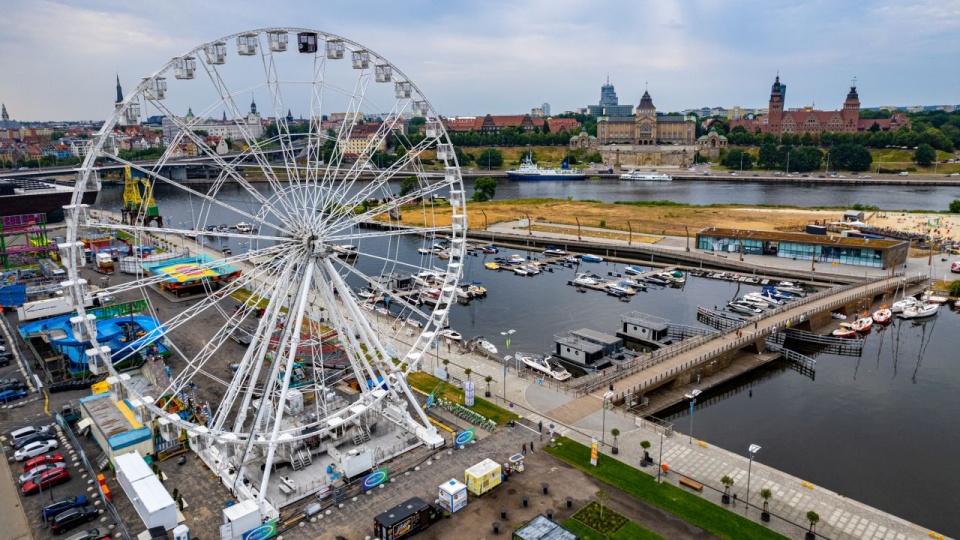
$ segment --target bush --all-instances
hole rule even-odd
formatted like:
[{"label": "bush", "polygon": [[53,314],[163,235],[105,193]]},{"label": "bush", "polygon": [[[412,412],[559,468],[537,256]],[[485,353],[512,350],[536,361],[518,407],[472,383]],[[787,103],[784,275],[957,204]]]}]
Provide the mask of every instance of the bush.
[{"label": "bush", "polygon": [[954,199],[949,205],[949,212],[952,213],[960,213],[960,200],[959,200]]}]

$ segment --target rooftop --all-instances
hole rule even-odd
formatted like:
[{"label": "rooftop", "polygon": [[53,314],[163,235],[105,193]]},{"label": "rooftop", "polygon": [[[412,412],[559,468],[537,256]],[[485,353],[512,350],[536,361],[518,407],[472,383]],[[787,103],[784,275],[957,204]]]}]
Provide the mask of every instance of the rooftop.
[{"label": "rooftop", "polygon": [[697,232],[697,236],[708,236],[769,241],[788,242],[822,245],[838,245],[854,247],[888,248],[907,243],[900,240],[883,240],[830,236],[812,235],[804,233],[773,231],[742,230],[711,227],[706,227]]}]

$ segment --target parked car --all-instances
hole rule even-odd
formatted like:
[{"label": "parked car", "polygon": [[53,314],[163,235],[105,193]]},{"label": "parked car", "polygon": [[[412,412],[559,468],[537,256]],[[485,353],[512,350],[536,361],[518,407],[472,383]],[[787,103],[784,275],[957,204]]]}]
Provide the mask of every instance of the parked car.
[{"label": "parked car", "polygon": [[50,426],[28,426],[15,430],[10,433],[11,439],[15,445],[19,440],[39,432],[47,432],[51,431]]},{"label": "parked car", "polygon": [[0,391],[17,390],[22,390],[26,389],[26,384],[23,382],[15,379],[11,379],[0,382]]},{"label": "parked car", "polygon": [[22,461],[25,459],[32,458],[58,448],[59,442],[55,439],[48,440],[45,440],[32,442],[16,451],[14,456],[17,461]]},{"label": "parked car", "polygon": [[100,530],[95,528],[74,535],[65,539],[66,540],[110,540],[110,537],[107,530],[102,532]]},{"label": "parked car", "polygon": [[45,472],[57,468],[61,468],[66,466],[64,462],[53,462],[41,465],[32,469],[31,470],[20,475],[19,479],[19,483],[21,486],[29,481],[32,481]]},{"label": "parked car", "polygon": [[900,176],[908,176],[909,173],[906,171],[902,171],[897,174]]},{"label": "parked car", "polygon": [[36,457],[25,461],[23,471],[27,472],[34,468],[44,464],[65,461],[63,454],[48,454]]},{"label": "parked car", "polygon": [[960,273],[960,261],[954,261],[951,265],[951,273]]},{"label": "parked car", "polygon": [[51,529],[55,534],[60,534],[81,524],[93,521],[100,514],[95,505],[88,505],[76,507],[66,510],[56,515],[51,521]]},{"label": "parked car", "polygon": [[72,495],[58,498],[45,505],[42,510],[42,518],[47,521],[60,513],[71,508],[87,505],[87,500],[86,496],[80,495]]},{"label": "parked car", "polygon": [[21,439],[14,444],[15,448],[19,449],[24,447],[31,443],[53,439],[57,438],[52,432],[46,431],[48,432],[40,432]]},{"label": "parked car", "polygon": [[38,478],[23,485],[21,489],[24,495],[32,495],[38,493],[41,489],[45,489],[65,482],[70,479],[70,475],[68,469],[64,468],[58,468],[45,472]]}]

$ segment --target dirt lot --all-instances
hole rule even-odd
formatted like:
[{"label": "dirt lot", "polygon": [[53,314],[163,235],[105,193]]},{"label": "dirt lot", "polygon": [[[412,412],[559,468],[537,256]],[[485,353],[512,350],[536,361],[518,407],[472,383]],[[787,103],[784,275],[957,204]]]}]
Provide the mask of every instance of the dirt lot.
[{"label": "dirt lot", "polygon": [[[818,210],[732,207],[648,206],[608,204],[554,199],[497,201],[481,203],[468,203],[469,228],[481,229],[492,224],[523,219],[528,215],[539,224],[552,223],[576,225],[578,218],[584,227],[601,227],[626,232],[632,227],[634,233],[675,236],[684,236],[689,231],[690,235],[707,226],[771,231],[786,228],[797,228],[812,222],[836,221],[842,219],[842,210]],[[432,211],[438,225],[449,225],[451,209],[448,205],[437,205]],[[412,210],[401,214],[408,225],[423,225],[423,214]]]}]

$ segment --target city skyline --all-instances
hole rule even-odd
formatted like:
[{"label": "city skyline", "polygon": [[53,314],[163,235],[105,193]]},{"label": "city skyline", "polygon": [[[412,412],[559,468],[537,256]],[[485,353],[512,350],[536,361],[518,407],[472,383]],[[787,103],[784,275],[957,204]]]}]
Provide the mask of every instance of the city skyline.
[{"label": "city skyline", "polygon": [[646,86],[661,112],[713,106],[765,107],[771,81],[778,72],[791,91],[785,107],[839,108],[854,76],[864,105],[956,104],[960,75],[937,60],[957,56],[958,43],[949,37],[960,29],[960,3],[919,1],[907,8],[888,0],[852,4],[818,1],[786,6],[754,1],[723,5],[705,1],[641,3],[606,1],[587,4],[570,1],[466,4],[419,1],[403,4],[375,1],[352,4],[320,5],[283,2],[268,7],[249,0],[192,4],[188,13],[177,4],[141,5],[100,0],[79,5],[53,0],[8,2],[0,27],[0,39],[5,53],[0,59],[0,96],[14,120],[103,120],[112,110],[116,74],[127,91],[170,59],[206,41],[243,30],[274,26],[304,26],[338,34],[370,47],[400,68],[424,91],[441,115],[523,114],[547,101],[554,114],[595,104],[608,74],[622,104],[637,104]]}]

